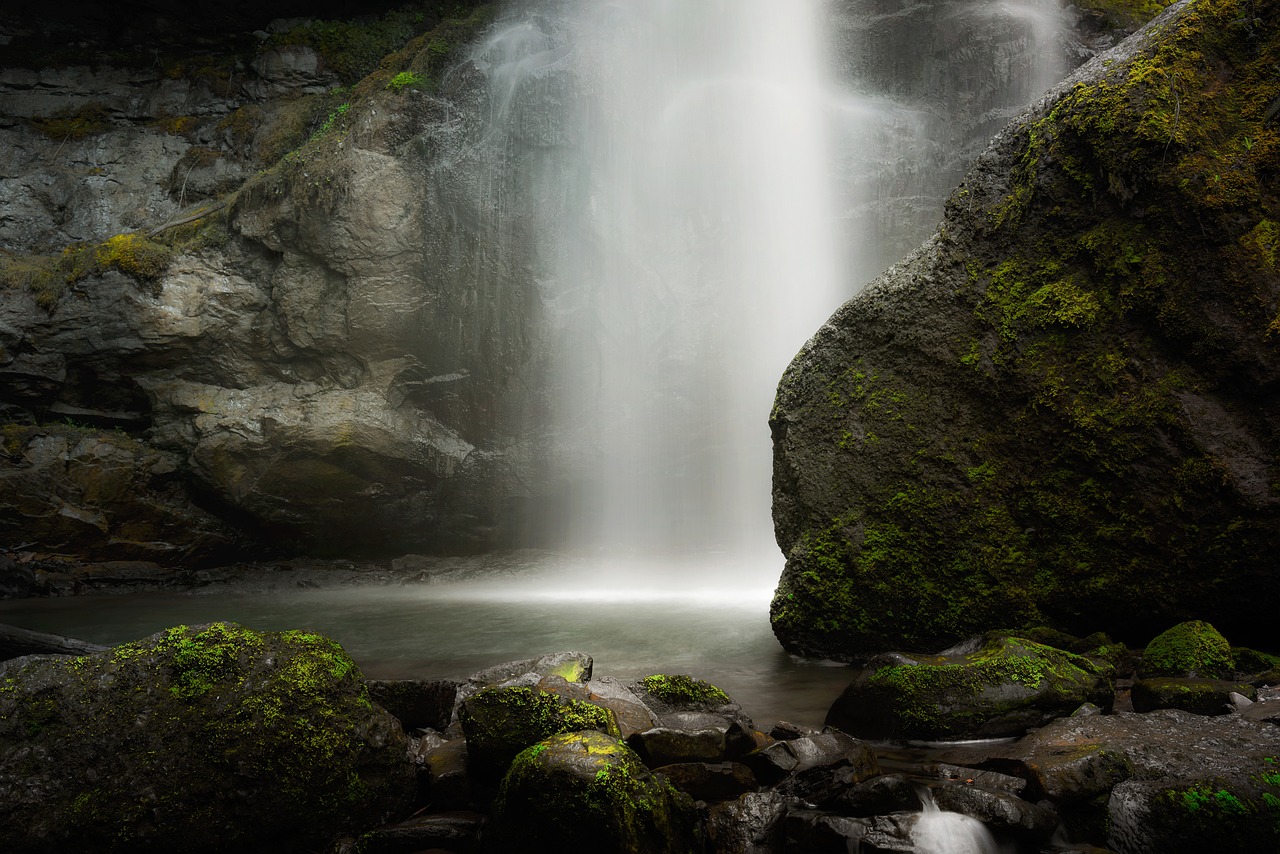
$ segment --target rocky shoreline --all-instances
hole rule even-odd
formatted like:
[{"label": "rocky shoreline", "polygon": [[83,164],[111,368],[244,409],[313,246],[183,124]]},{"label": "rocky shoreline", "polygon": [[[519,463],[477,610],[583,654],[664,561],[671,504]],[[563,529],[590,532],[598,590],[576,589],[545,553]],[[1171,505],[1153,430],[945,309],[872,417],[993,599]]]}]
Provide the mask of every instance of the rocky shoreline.
[{"label": "rocky shoreline", "polygon": [[[782,722],[762,733],[743,709],[713,684],[685,675],[657,674],[629,683],[593,672],[592,656],[572,651],[498,665],[459,681],[367,680],[337,643],[305,632],[257,633],[229,623],[174,627],[140,641],[79,656],[31,655],[0,664],[0,840],[14,852],[167,850],[193,834],[201,838],[190,850],[301,851],[358,852],[564,850],[699,852],[930,852],[930,832],[971,835],[976,851],[1145,854],[1149,852],[1262,850],[1280,841],[1280,692],[1276,657],[1228,646],[1206,623],[1182,624],[1154,640],[1143,652],[1057,635],[1059,643],[1091,648],[1078,654],[1024,638],[995,633],[938,656],[884,655],[857,671],[820,732]],[[1207,681],[1242,688],[1203,715],[1179,709]],[[1157,682],[1184,686],[1152,707],[1123,687]],[[946,742],[929,741],[930,725],[947,718]]]}]

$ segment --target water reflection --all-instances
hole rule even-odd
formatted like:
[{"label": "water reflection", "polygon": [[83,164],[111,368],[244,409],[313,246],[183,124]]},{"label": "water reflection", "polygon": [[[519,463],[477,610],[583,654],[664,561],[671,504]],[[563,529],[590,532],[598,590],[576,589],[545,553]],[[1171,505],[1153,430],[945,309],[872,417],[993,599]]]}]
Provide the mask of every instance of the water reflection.
[{"label": "water reflection", "polygon": [[663,570],[636,567],[620,575],[635,579],[597,587],[584,573],[561,570],[532,576],[477,581],[345,586],[327,589],[261,593],[223,592],[97,596],[0,602],[0,621],[110,645],[133,640],[172,625],[229,619],[259,630],[309,629],[326,633],[342,643],[370,678],[460,678],[498,662],[564,650],[581,650],[594,656],[596,673],[630,680],[657,672],[684,672],[712,681],[730,693],[763,728],[782,718],[806,726],[820,726],[827,708],[849,680],[845,668],[792,660],[777,644],[768,621],[768,589],[741,586],[718,572],[703,582],[678,584],[678,578],[698,578],[677,565]]}]

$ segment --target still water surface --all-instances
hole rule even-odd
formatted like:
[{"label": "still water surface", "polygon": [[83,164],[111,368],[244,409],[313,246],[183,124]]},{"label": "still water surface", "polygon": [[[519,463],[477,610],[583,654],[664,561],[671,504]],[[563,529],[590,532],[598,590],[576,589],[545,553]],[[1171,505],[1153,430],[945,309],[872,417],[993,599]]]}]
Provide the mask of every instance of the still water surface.
[{"label": "still water surface", "polygon": [[260,630],[309,629],[325,633],[342,643],[369,678],[461,678],[496,663],[570,649],[593,655],[596,675],[632,680],[654,673],[688,673],[715,683],[735,698],[764,730],[781,718],[803,726],[820,727],[827,708],[848,682],[852,674],[843,666],[792,659],[776,642],[767,619],[771,584],[693,574],[676,567],[663,573],[626,571],[603,583],[599,574],[541,571],[515,578],[377,585],[363,584],[329,588],[263,592],[202,591],[175,593],[71,597],[0,602],[0,622],[110,645],[137,639],[173,625],[229,620]]}]

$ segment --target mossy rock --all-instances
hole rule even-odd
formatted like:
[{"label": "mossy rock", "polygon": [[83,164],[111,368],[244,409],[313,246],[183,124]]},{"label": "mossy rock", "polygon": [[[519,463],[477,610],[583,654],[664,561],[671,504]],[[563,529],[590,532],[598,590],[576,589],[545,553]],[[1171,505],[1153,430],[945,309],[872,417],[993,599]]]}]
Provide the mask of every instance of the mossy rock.
[{"label": "mossy rock", "polygon": [[684,854],[702,850],[692,800],[662,777],[651,773],[631,750],[618,739],[595,731],[558,734],[520,752],[504,779],[484,832],[483,849],[490,852],[527,851],[594,851],[636,854]]},{"label": "mossy rock", "polygon": [[409,805],[415,789],[414,770],[406,758],[406,740],[395,718],[371,702],[357,666],[337,643],[321,635],[299,631],[259,633],[227,622],[192,627],[180,626],[104,652],[77,658],[29,657],[0,666],[0,849],[11,852],[83,851],[108,852],[295,852],[320,848],[340,833],[382,823]]},{"label": "mossy rock", "polygon": [[1280,172],[1280,126],[1270,114],[1280,91],[1280,0],[1197,0],[1176,4],[1115,50],[1093,60],[998,134],[948,201],[939,233],[836,312],[809,340],[782,377],[770,418],[774,447],[774,521],[787,562],[770,610],[775,633],[791,653],[854,660],[884,649],[935,650],[993,628],[1048,625],[1076,634],[1100,629],[1119,639],[1146,638],[1194,612],[1243,644],[1266,645],[1280,600],[1272,569],[1279,549],[1280,409],[1272,391],[1280,380]]},{"label": "mossy rock", "polygon": [[1280,850],[1280,769],[1274,756],[1243,764],[1236,773],[1178,780],[1128,780],[1118,785],[1112,792],[1108,804],[1109,847],[1119,851],[1156,852],[1163,854],[1200,854],[1207,851],[1256,852]]},{"label": "mossy rock", "polygon": [[632,689],[644,697],[655,699],[665,706],[674,709],[688,709],[717,708],[732,703],[731,699],[725,692],[708,682],[683,674],[672,675],[656,674],[641,679]]},{"label": "mossy rock", "polygon": [[1209,679],[1228,679],[1234,670],[1235,664],[1230,644],[1211,624],[1196,620],[1181,623],[1156,636],[1143,651],[1139,674],[1144,677],[1166,676],[1177,677],[1199,677]]},{"label": "mossy rock", "polygon": [[1234,709],[1229,694],[1237,693],[1251,700],[1256,699],[1256,690],[1251,684],[1223,680],[1194,678],[1156,677],[1136,680],[1132,687],[1132,703],[1134,711],[1142,713],[1166,708],[1177,709],[1201,715],[1217,715],[1229,713]]},{"label": "mossy rock", "polygon": [[593,730],[618,738],[621,734],[612,710],[585,701],[568,699],[556,694],[528,687],[493,687],[480,690],[463,701],[459,711],[459,716],[468,747],[470,769],[483,781],[495,782],[505,774],[513,759],[522,751],[554,734]]},{"label": "mossy rock", "polygon": [[1237,672],[1244,674],[1265,674],[1280,667],[1280,657],[1272,654],[1245,647],[1233,647],[1231,651]]},{"label": "mossy rock", "polygon": [[1028,729],[1069,714],[1086,701],[1108,709],[1115,698],[1107,669],[1088,658],[1015,637],[991,635],[971,652],[942,656],[916,657],[894,654],[874,658],[831,707],[825,722],[856,737],[874,739],[957,739],[1021,735]]}]

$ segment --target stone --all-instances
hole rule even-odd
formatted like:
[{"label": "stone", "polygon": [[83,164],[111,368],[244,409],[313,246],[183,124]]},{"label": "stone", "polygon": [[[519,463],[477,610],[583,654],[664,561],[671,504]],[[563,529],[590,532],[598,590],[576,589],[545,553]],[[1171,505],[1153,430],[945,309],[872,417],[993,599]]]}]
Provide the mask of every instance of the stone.
[{"label": "stone", "polygon": [[629,747],[637,753],[648,767],[654,768],[677,763],[696,762],[717,763],[727,758],[724,731],[715,729],[684,730],[659,727],[634,734],[626,740]]},{"label": "stone", "polygon": [[1058,825],[1058,817],[1053,811],[1042,806],[1025,801],[1010,793],[962,783],[938,786],[931,790],[938,808],[967,815],[982,822],[994,831],[1002,831],[1032,844],[1048,842]]},{"label": "stone", "polygon": [[456,737],[446,740],[425,738],[420,740],[419,747],[413,757],[418,769],[418,801],[428,803],[438,809],[461,809],[469,806],[476,801],[468,769],[468,753],[466,740],[459,731]]},{"label": "stone", "polygon": [[823,807],[844,815],[858,817],[868,817],[898,812],[919,812],[922,808],[922,802],[914,783],[902,774],[886,774],[865,780],[843,791],[835,798],[824,803]]},{"label": "stone", "polygon": [[1255,851],[1276,850],[1280,843],[1280,826],[1276,821],[1276,800],[1280,795],[1280,777],[1273,757],[1268,757],[1225,776],[1204,777],[1188,775],[1172,780],[1128,780],[1113,788],[1108,802],[1109,836],[1107,845],[1122,854],[1188,854],[1206,851]]},{"label": "stone", "polygon": [[833,704],[825,723],[857,736],[872,739],[961,739],[1021,735],[1027,730],[1068,714],[1086,700],[1110,707],[1113,689],[1106,673],[1091,659],[999,633],[987,636],[969,649],[950,655],[908,657],[903,655],[873,658]]},{"label": "stone", "polygon": [[624,742],[605,734],[593,731],[557,734],[521,752],[504,778],[484,832],[483,850],[497,852],[520,850],[631,851],[646,854],[683,854],[701,850],[692,800],[661,777],[650,772]]},{"label": "stone", "polygon": [[1196,620],[1181,623],[1156,636],[1144,649],[1138,672],[1139,677],[1187,677],[1209,679],[1229,679],[1233,674],[1235,662],[1230,644],[1213,626],[1203,621]]},{"label": "stone", "polygon": [[[774,521],[786,565],[770,609],[773,628],[791,654],[856,661],[884,649],[934,650],[984,631],[1046,624],[1076,634],[1100,630],[1117,637],[1150,636],[1195,613],[1238,643],[1267,647],[1280,589],[1264,579],[1280,548],[1271,466],[1280,453],[1280,426],[1255,414],[1270,405],[1264,390],[1280,376],[1280,353],[1268,343],[1280,278],[1268,252],[1276,175],[1236,117],[1269,103],[1278,16],[1264,17],[1255,38],[1221,41],[1219,36],[1253,13],[1245,0],[1175,4],[1143,30],[1080,68],[997,134],[948,200],[938,232],[829,317],[781,377],[770,419],[774,450]],[[1236,140],[1243,160],[1230,162],[1236,190],[1203,180],[1211,161],[1228,169],[1223,144],[1215,161],[1198,140]],[[1169,98],[1148,74],[1181,79],[1177,139],[1167,131]]]},{"label": "stone", "polygon": [[850,851],[861,851],[860,844],[868,829],[867,825],[855,819],[827,814],[810,810],[793,809],[788,811],[781,824],[782,851],[810,854],[846,854]]},{"label": "stone", "polygon": [[558,733],[594,730],[616,737],[619,731],[612,712],[603,707],[579,700],[572,700],[528,687],[487,687],[464,699],[459,711],[459,719],[468,744],[469,767],[474,777],[483,782],[494,782],[501,779],[516,756],[530,746]]},{"label": "stone", "polygon": [[482,814],[471,811],[435,812],[371,830],[352,841],[351,854],[405,854],[435,849],[457,852],[471,852],[477,849],[480,830],[485,818]]},{"label": "stone", "polygon": [[723,691],[710,683],[682,674],[656,674],[644,678],[629,686],[632,692],[665,723],[668,716],[675,714],[692,713],[710,714],[737,720],[748,734],[755,726],[739,705]]},{"label": "stone", "polygon": [[372,698],[399,719],[406,731],[428,728],[438,730],[445,730],[451,721],[458,686],[456,682],[445,680],[370,680],[366,682]]},{"label": "stone", "polygon": [[788,809],[784,797],[775,791],[767,790],[742,795],[736,800],[710,806],[705,824],[709,854],[773,854],[780,842],[780,824]]},{"label": "stone", "polygon": [[657,772],[664,776],[678,789],[688,794],[696,801],[702,801],[710,803],[734,800],[746,793],[754,791],[759,785],[750,769],[738,762],[685,762],[664,765],[656,768]]},{"label": "stone", "polygon": [[338,644],[320,635],[298,631],[257,633],[228,623],[174,627],[142,640],[81,657],[25,657],[0,664],[0,847],[13,851],[91,850],[278,851],[320,847],[339,834],[401,818],[414,796],[414,773],[403,732],[392,716],[371,702],[359,670]]},{"label": "stone", "polygon": [[788,794],[803,798],[836,788],[851,785],[879,773],[879,767],[874,753],[868,745],[841,732],[828,729],[810,736],[775,743],[744,756],[741,761],[749,767],[763,784],[774,785],[789,777],[793,777]]},{"label": "stone", "polygon": [[1256,696],[1256,689],[1247,683],[1201,678],[1154,677],[1135,680],[1132,687],[1132,704],[1135,712],[1146,712],[1164,708],[1179,709],[1201,715],[1221,715],[1236,711],[1236,707],[1230,696],[1234,694],[1248,700]]}]

